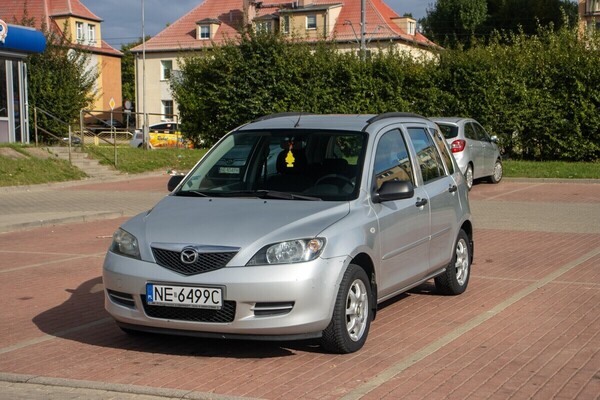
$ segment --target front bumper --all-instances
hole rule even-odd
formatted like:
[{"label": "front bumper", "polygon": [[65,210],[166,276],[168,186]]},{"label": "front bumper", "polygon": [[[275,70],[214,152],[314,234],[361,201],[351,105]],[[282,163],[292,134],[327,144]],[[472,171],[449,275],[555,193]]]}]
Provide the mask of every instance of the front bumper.
[{"label": "front bumper", "polygon": [[[345,267],[345,257],[329,259],[317,259],[311,262],[294,264],[244,267],[230,267],[192,276],[184,276],[153,263],[127,258],[108,252],[103,269],[103,280],[105,288],[105,308],[122,327],[147,331],[213,337],[241,337],[273,339],[280,338],[284,339],[316,337],[326,328],[330,321],[341,278]],[[156,306],[151,310],[144,303],[147,282],[193,286],[218,286],[223,288],[223,299],[226,304],[220,311]]]}]

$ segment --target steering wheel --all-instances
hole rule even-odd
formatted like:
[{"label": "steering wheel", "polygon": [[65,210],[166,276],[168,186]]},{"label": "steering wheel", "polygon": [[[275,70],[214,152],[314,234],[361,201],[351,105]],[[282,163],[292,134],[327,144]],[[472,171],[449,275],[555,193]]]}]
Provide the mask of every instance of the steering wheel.
[{"label": "steering wheel", "polygon": [[315,182],[315,186],[316,186],[327,180],[337,180],[343,183],[341,184],[343,185],[336,185],[339,189],[343,188],[345,184],[349,184],[352,187],[354,187],[354,184],[351,179],[343,175],[333,174],[328,174],[320,178]]}]

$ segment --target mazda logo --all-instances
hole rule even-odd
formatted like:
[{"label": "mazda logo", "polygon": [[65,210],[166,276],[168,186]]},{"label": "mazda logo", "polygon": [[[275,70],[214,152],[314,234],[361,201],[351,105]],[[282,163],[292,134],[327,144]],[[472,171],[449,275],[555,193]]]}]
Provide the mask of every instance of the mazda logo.
[{"label": "mazda logo", "polygon": [[192,264],[196,262],[198,257],[198,254],[196,250],[192,248],[184,248],[181,252],[180,256],[180,260],[185,264]]}]

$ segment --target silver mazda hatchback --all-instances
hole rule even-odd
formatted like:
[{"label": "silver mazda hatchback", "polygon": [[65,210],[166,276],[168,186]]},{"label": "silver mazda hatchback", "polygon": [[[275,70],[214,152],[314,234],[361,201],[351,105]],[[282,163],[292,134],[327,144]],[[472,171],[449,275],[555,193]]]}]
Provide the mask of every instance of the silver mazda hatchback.
[{"label": "silver mazda hatchback", "polygon": [[151,209],[124,223],[115,233],[104,264],[105,307],[125,333],[140,331],[232,339],[279,340],[318,338],[324,350],[337,353],[357,352],[364,345],[378,304],[433,278],[440,294],[460,295],[468,285],[473,254],[473,234],[466,183],[437,125],[424,117],[405,113],[389,113],[378,115],[319,115],[284,113],[264,117],[238,128],[223,137],[185,177],[173,177],[169,183],[170,194]]}]

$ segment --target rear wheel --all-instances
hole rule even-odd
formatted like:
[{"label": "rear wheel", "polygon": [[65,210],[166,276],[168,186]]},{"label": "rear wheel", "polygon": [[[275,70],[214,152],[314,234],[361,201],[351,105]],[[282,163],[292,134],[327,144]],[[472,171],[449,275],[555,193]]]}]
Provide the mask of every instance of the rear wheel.
[{"label": "rear wheel", "polygon": [[335,304],[332,318],[329,325],[323,332],[321,343],[322,347],[328,351],[343,354],[358,351],[364,344],[368,334],[372,317],[371,296],[371,288],[366,272],[357,265],[350,264],[342,280]]},{"label": "rear wheel", "polygon": [[466,289],[469,281],[470,273],[470,268],[472,259],[470,242],[466,233],[461,229],[459,233],[455,244],[453,258],[444,273],[435,278],[435,283],[437,290],[443,294],[452,295],[457,295],[463,293]]}]

